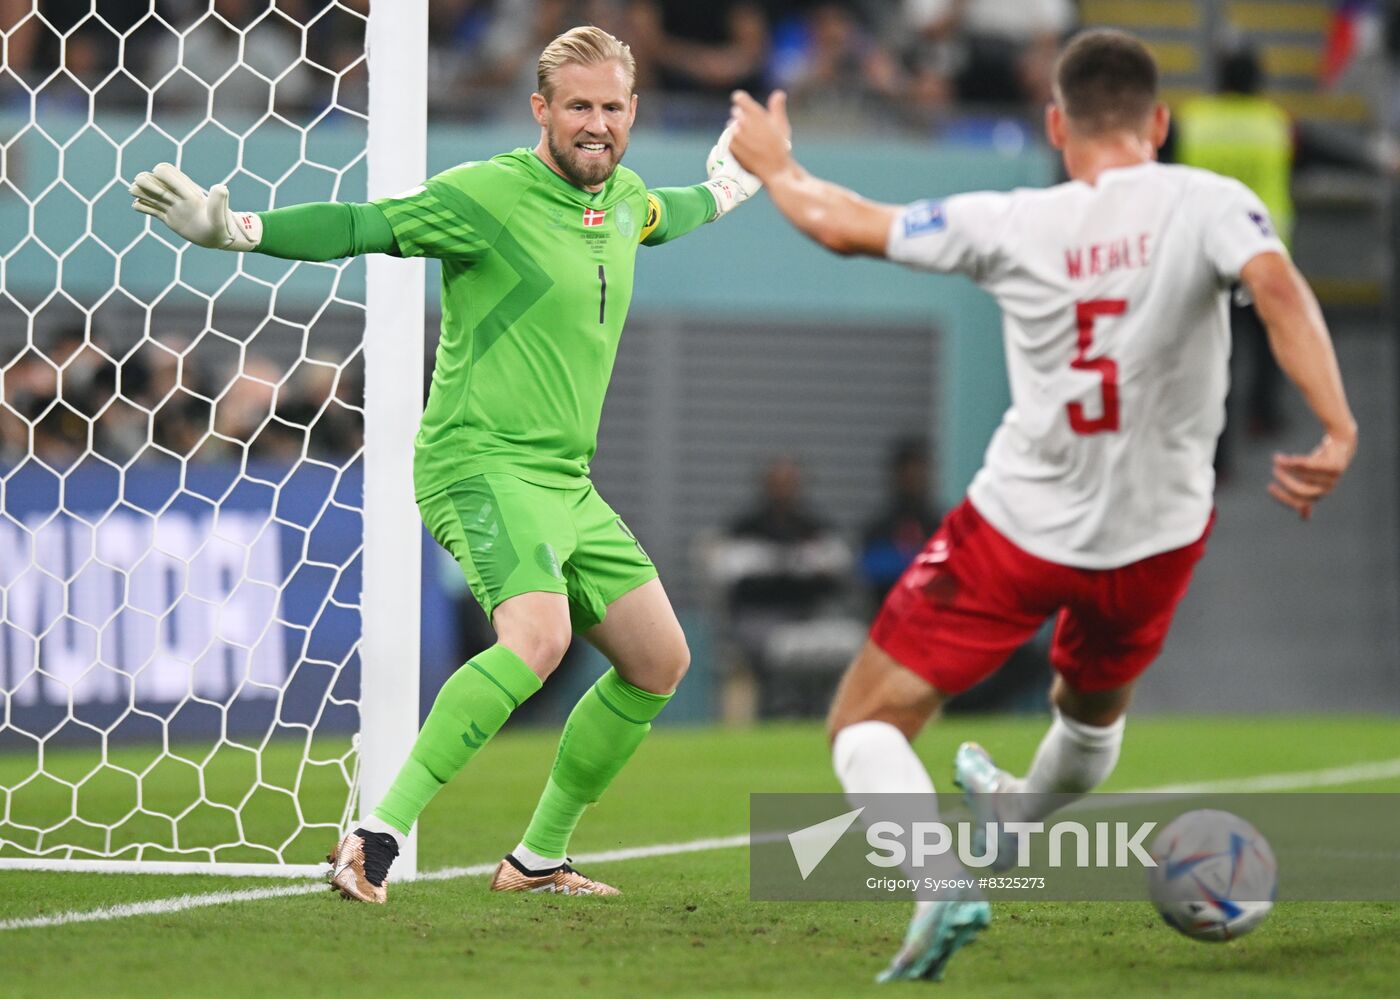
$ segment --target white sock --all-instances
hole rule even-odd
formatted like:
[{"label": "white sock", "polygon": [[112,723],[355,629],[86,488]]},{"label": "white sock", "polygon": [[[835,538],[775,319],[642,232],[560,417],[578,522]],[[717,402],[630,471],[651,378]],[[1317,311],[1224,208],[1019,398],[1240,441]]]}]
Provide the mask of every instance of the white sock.
[{"label": "white sock", "polygon": [[1056,712],[1054,720],[1039,746],[1020,788],[1018,817],[1025,821],[1038,821],[1068,802],[1067,796],[1081,796],[1096,787],[1111,774],[1119,757],[1125,724],[1125,715],[1107,727],[1092,726],[1066,717]]},{"label": "white sock", "polygon": [[408,836],[390,824],[372,814],[359,824],[358,828],[362,828],[370,832],[392,835],[400,851],[402,851]]},{"label": "white sock", "polygon": [[[866,721],[851,725],[839,731],[833,743],[833,766],[846,795],[901,793],[926,795],[927,818],[932,822],[938,819],[938,805],[931,777],[905,737],[894,725],[880,721]],[[916,903],[914,919],[918,918],[933,902],[919,899]],[[913,877],[924,877],[931,872],[906,866],[904,872]]]},{"label": "white sock", "polygon": [[932,796],[934,792],[933,782],[905,736],[893,725],[880,721],[863,721],[839,730],[833,744],[833,766],[846,794],[899,793],[923,793]]},{"label": "white sock", "polygon": [[535,871],[549,870],[558,867],[564,863],[565,858],[561,857],[553,858],[542,856],[532,851],[522,841],[511,852],[515,859],[528,870]]}]

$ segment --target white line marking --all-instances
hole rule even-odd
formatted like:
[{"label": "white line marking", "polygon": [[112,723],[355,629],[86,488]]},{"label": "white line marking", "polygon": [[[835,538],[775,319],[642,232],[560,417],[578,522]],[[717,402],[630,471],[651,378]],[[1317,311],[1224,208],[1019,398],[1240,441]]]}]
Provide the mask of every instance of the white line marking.
[{"label": "white line marking", "polygon": [[[322,880],[315,883],[174,897],[88,910],[71,911],[49,916],[21,918],[0,921],[0,931],[46,927],[129,918],[144,915],[166,914],[217,905],[321,893],[331,890]],[[746,835],[701,839],[680,843],[660,844],[579,855],[574,861],[584,865],[741,847],[748,845],[750,838]],[[461,867],[450,867],[420,874],[416,881],[436,881],[491,874],[497,866],[495,862]]]},{"label": "white line marking", "polygon": [[1390,759],[1302,772],[1269,774],[1245,778],[1234,778],[1204,782],[1167,785],[1116,793],[1128,794],[1147,793],[1166,794],[1170,793],[1189,794],[1238,793],[1297,790],[1307,788],[1337,786],[1400,777],[1400,757]]},{"label": "white line marking", "polygon": [[[726,837],[707,838],[684,842],[614,850],[580,855],[570,862],[585,865],[742,847],[749,843],[750,837],[746,834]],[[431,881],[489,874],[494,872],[497,863],[447,868],[420,874],[416,881]],[[0,922],[0,929],[4,929],[4,924]]]},{"label": "white line marking", "polygon": [[[46,916],[0,920],[0,931],[48,927],[170,913],[217,905],[312,894],[329,890],[323,882],[310,884],[182,896]],[[1118,792],[1122,794],[1197,794],[1295,790],[1305,788],[1335,786],[1400,776],[1400,757],[1325,769],[1219,780],[1189,784],[1176,784]],[[584,865],[743,847],[751,841],[748,834],[606,851],[577,856],[577,862]],[[497,867],[495,863],[441,869],[420,874],[417,881],[437,881],[490,874]]]},{"label": "white line marking", "polygon": [[51,916],[12,919],[0,922],[0,931],[5,930],[48,927],[78,923],[113,920],[145,915],[169,913],[222,904],[308,894],[328,890],[324,884],[289,886],[181,896],[81,911],[70,911]]}]

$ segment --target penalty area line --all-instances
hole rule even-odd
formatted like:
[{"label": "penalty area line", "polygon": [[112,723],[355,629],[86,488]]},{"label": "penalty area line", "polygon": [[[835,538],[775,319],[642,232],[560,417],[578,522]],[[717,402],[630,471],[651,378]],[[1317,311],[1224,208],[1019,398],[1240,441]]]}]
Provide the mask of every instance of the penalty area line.
[{"label": "penalty area line", "polygon": [[[173,913],[218,905],[314,894],[330,890],[324,882],[181,896],[43,916],[0,920],[0,931],[51,927]],[[1194,794],[1282,791],[1334,786],[1400,777],[1400,757],[1316,770],[1270,774],[1186,784],[1170,784],[1115,793],[1122,794]],[[749,844],[748,834],[723,837],[711,837],[676,843],[658,844],[578,855],[575,862],[586,865],[736,848]],[[495,862],[423,872],[414,881],[437,881],[490,874],[497,867]]]}]

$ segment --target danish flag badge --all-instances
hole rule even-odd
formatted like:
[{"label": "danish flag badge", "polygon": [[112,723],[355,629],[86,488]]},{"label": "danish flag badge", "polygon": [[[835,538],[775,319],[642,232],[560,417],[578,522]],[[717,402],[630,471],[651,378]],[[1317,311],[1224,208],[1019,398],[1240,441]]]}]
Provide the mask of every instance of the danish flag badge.
[{"label": "danish flag badge", "polygon": [[584,208],[582,215],[582,223],[584,227],[598,227],[604,224],[606,214],[606,210],[599,210],[588,208]]}]

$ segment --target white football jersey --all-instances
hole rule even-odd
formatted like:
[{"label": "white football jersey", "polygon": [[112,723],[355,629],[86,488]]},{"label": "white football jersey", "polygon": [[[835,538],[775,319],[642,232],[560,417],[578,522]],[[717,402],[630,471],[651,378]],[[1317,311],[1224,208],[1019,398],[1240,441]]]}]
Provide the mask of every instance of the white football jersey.
[{"label": "white football jersey", "polygon": [[1229,352],[1228,291],[1249,259],[1266,251],[1286,253],[1260,200],[1241,183],[1200,169],[1148,163],[1104,172],[1095,185],[1074,181],[1049,188],[967,194],[905,206],[891,227],[886,256],[919,269],[966,274],[994,295],[1000,306],[1012,401],[969,490],[970,501],[989,522],[1024,550],[1050,561],[1085,568],[1113,568],[1191,543],[1204,533],[1213,505],[1215,443],[1223,427]]}]

